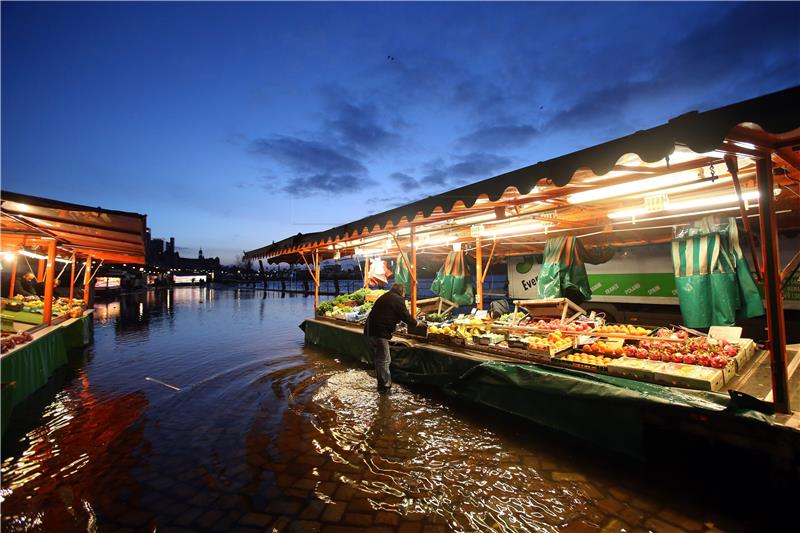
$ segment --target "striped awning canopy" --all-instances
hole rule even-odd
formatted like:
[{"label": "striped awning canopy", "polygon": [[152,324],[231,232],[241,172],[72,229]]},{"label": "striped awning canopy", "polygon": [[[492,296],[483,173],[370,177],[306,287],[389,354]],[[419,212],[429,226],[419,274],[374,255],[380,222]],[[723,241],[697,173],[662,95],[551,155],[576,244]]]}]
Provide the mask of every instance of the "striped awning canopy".
[{"label": "striped awning canopy", "polygon": [[[744,191],[752,191],[755,184],[755,158],[771,157],[778,170],[775,183],[780,186],[795,184],[800,173],[800,86],[708,111],[686,113],[662,125],[579,151],[512,171],[320,232],[298,235],[246,252],[246,259],[268,258],[272,262],[301,262],[300,254],[316,250],[325,258],[349,255],[361,247],[384,241],[383,249],[390,252],[392,243],[405,238],[411,226],[421,234],[437,232],[449,227],[458,240],[469,241],[469,226],[478,223],[492,226],[518,219],[538,222],[551,231],[584,231],[586,245],[591,246],[594,240],[601,244],[653,242],[654,236],[640,233],[648,225],[614,210],[660,199],[644,199],[667,187],[663,182],[657,187],[633,187],[635,194],[592,197],[591,191],[627,186],[635,182],[646,185],[647,180],[663,177],[685,187],[670,187],[670,200],[677,205],[703,194],[710,196],[729,195],[733,190],[727,157],[737,162],[739,179]],[[498,253],[524,253],[541,246],[543,239],[503,237],[504,246],[498,245]],[[787,193],[777,201],[780,212],[791,211],[791,195]],[[679,213],[661,221],[660,225],[682,222]],[[666,233],[655,240],[668,241]],[[798,225],[796,209],[792,224]]]},{"label": "striped awning canopy", "polygon": [[122,263],[145,264],[145,246],[146,216],[141,214],[111,210],[69,203],[6,191],[0,192],[2,244],[3,251],[12,251],[18,248],[41,248],[46,241],[55,239],[62,254],[76,254],[80,257],[91,256],[96,259],[112,263]]}]

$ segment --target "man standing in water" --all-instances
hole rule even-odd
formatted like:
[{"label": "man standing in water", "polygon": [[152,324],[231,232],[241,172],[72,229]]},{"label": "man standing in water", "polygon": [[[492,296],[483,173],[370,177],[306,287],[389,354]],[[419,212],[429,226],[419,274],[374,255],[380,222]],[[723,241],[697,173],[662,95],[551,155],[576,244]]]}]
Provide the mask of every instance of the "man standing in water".
[{"label": "man standing in water", "polygon": [[370,312],[363,332],[368,338],[370,345],[373,349],[378,391],[382,393],[388,392],[391,388],[390,364],[391,360],[389,342],[398,322],[404,322],[410,327],[423,324],[413,318],[405,305],[405,285],[398,283],[394,283],[390,290],[378,298]]}]

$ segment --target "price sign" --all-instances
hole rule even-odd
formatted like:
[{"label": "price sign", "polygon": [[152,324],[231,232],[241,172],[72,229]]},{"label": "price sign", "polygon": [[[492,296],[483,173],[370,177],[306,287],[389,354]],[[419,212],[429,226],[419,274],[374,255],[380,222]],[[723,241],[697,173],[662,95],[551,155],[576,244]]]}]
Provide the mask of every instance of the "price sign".
[{"label": "price sign", "polygon": [[720,340],[724,340],[732,343],[736,343],[740,340],[742,332],[742,327],[711,326],[709,330],[708,336]]}]

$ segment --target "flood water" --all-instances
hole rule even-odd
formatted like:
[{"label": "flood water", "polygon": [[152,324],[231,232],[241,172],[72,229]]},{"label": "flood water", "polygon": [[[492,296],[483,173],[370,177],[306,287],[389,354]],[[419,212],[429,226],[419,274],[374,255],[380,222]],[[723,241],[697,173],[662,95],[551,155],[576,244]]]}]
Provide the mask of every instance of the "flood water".
[{"label": "flood water", "polygon": [[18,409],[4,440],[2,470],[2,525],[4,531],[286,531],[612,531],[747,530],[747,524],[732,516],[734,506],[710,506],[677,483],[661,483],[624,460],[609,458],[602,452],[445,397],[429,389],[409,389],[399,383],[390,397],[376,394],[374,378],[362,367],[305,345],[298,324],[311,313],[312,299],[251,290],[180,288],[124,296],[96,309],[95,342],[54,378],[52,385]]}]

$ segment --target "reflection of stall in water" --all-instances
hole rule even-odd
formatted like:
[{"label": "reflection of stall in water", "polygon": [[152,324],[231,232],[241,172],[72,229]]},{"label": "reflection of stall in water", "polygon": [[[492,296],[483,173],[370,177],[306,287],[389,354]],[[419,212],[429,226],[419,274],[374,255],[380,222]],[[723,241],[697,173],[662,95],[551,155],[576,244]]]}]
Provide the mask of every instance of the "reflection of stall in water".
[{"label": "reflection of stall in water", "polygon": [[97,273],[103,264],[125,263],[143,264],[146,217],[135,213],[107,210],[14,193],[2,190],[1,224],[3,261],[2,270],[4,279],[2,305],[3,349],[2,357],[3,395],[3,421],[4,427],[12,407],[45,383],[54,370],[65,363],[67,349],[85,345],[91,338],[92,295]]},{"label": "reflection of stall in water", "polygon": [[[396,336],[392,367],[400,380],[437,384],[455,394],[508,411],[622,451],[640,453],[645,412],[654,411],[664,418],[675,414],[667,405],[710,416],[745,412],[768,424],[753,430],[753,436],[773,424],[799,427],[789,396],[798,396],[797,349],[786,347],[783,289],[796,281],[797,247],[782,266],[778,248],[778,232],[800,229],[797,186],[800,164],[796,149],[800,141],[799,88],[794,88],[712,111],[686,114],[664,125],[450,191],[318,233],[298,235],[247,253],[244,258],[305,265],[315,283],[315,318],[303,323],[307,341],[368,362],[372,358],[357,324],[368,313],[370,292],[364,291],[325,302],[319,302],[320,261],[354,256],[364,271],[364,287],[381,286],[393,276],[408,285],[411,310],[417,312],[417,256],[424,254],[438,255],[444,262],[432,289],[440,296],[466,307],[464,317],[437,315],[423,336]],[[543,313],[544,308],[591,302],[595,290],[607,298],[647,295],[678,300],[684,323],[667,329],[645,324],[617,324],[571,307],[569,314]],[[628,261],[620,276],[591,280],[584,265],[608,263],[617,250],[662,245],[669,292],[636,261]],[[519,297],[533,297],[534,302],[516,302],[500,317],[487,315],[482,287],[490,264],[503,260],[520,275],[508,277]],[[768,334],[763,351],[734,328],[739,320],[765,315]],[[772,390],[763,390],[757,372],[772,370]],[[395,259],[395,272],[385,272],[387,259]]]}]

